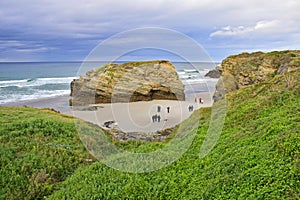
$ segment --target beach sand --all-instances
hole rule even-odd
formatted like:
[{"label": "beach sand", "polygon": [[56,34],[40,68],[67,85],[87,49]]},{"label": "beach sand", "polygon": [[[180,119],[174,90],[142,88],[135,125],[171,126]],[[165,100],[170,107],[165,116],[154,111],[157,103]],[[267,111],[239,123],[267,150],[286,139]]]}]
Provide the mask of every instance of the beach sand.
[{"label": "beach sand", "polygon": [[[202,107],[208,107],[212,105],[212,98],[209,92],[201,92],[203,93],[191,94],[186,95],[186,101],[162,100],[145,101],[125,103],[102,104],[90,105],[92,107],[96,107],[97,109],[93,111],[81,111],[74,109],[68,105],[70,97],[68,96],[62,96],[44,99],[5,104],[1,106],[28,106],[38,108],[51,108],[56,110],[63,114],[70,115],[98,125],[103,128],[108,128],[103,124],[106,122],[112,121],[116,122],[110,126],[125,132],[154,132],[175,126],[187,118],[193,113],[189,110],[189,106],[193,106],[193,111]],[[160,117],[160,121],[153,122],[152,116],[156,115]],[[205,101],[200,105],[198,100],[200,97]],[[161,112],[157,111],[159,105],[161,108]],[[167,107],[171,107],[168,114]],[[196,96],[197,102],[194,101]]]},{"label": "beach sand", "polygon": [[37,108],[50,108],[55,110],[63,114],[72,115],[72,109],[69,105],[69,101],[70,97],[69,95],[63,95],[65,96],[61,96],[46,98],[36,100],[32,100],[16,102],[11,103],[1,104],[0,106],[27,106]]}]

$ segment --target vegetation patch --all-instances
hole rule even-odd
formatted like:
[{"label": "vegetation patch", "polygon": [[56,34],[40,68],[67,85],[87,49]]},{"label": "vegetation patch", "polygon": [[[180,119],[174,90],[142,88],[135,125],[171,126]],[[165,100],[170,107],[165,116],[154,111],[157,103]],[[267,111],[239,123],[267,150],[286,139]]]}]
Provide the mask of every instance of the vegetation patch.
[{"label": "vegetation patch", "polygon": [[[149,173],[130,173],[122,172],[106,166],[100,162],[93,162],[93,157],[87,153],[78,137],[73,123],[75,119],[61,115],[50,110],[42,110],[30,108],[10,108],[0,107],[0,142],[1,147],[0,192],[0,199],[37,199],[46,197],[50,199],[300,199],[300,127],[299,118],[300,98],[299,69],[295,71],[276,76],[269,81],[255,84],[227,94],[227,113],[222,133],[216,145],[206,157],[199,159],[199,153],[209,127],[211,108],[202,109],[195,112],[191,118],[184,122],[187,127],[193,120],[193,116],[200,116],[200,121],[196,136],[192,144],[182,157],[165,168]],[[143,153],[157,150],[168,144],[167,140],[163,142],[131,141],[122,143],[116,142],[118,146],[128,151]],[[87,131],[94,131],[96,127],[84,122],[79,121]]]},{"label": "vegetation patch", "polygon": [[[151,173],[134,174],[117,171],[98,162],[78,170],[70,177],[59,185],[61,189],[52,194],[49,199],[73,198],[78,199],[300,199],[300,172],[299,167],[300,163],[299,104],[299,78],[293,88],[286,90],[286,76],[299,77],[299,71],[278,76],[266,83],[261,83],[247,87],[227,95],[228,106],[225,124],[221,136],[213,150],[203,159],[199,159],[199,152],[209,126],[210,108],[201,110],[201,123],[194,142],[181,158],[167,167]],[[130,150],[137,148],[137,152],[143,152],[162,147],[165,143],[132,142],[121,144],[122,148]]]},{"label": "vegetation patch", "polygon": [[94,160],[85,149],[80,140],[75,129],[74,123],[74,119],[68,116],[60,115],[54,111],[45,109],[41,110],[37,109],[22,107],[0,107],[0,158],[1,162],[0,173],[0,199],[39,199],[52,193],[56,188],[58,183],[62,181],[80,167],[87,165]]}]

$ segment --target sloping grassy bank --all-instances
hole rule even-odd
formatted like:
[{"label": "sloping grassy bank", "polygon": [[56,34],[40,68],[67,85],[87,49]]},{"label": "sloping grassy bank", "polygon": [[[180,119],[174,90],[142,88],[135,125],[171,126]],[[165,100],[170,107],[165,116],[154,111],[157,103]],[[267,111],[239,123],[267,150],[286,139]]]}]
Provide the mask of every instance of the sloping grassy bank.
[{"label": "sloping grassy bank", "polygon": [[[37,199],[46,196],[50,199],[300,199],[300,136],[299,132],[300,90],[299,78],[300,74],[299,70],[281,76],[277,76],[269,82],[250,86],[227,95],[227,113],[222,133],[214,149],[205,158],[199,159],[199,152],[209,126],[210,108],[199,110],[193,115],[200,115],[200,126],[191,147],[184,153],[182,157],[165,168],[149,173],[126,173],[110,168],[99,162],[91,162],[92,158],[84,148],[77,134],[73,118],[61,115],[50,110],[42,110],[30,108],[13,108],[0,107],[0,157],[1,161],[0,178],[0,199]],[[132,142],[116,143],[121,147],[129,151],[138,152],[149,152],[164,146],[168,143]],[[86,124],[86,130],[95,130],[94,126]],[[185,121],[185,125],[189,126],[189,121]]]},{"label": "sloping grassy bank", "polygon": [[[78,170],[60,185],[60,189],[50,196],[49,199],[146,199],[300,199],[300,142],[299,125],[300,97],[299,70],[281,76],[277,76],[267,83],[262,83],[248,87],[227,95],[228,106],[225,124],[221,136],[213,150],[203,159],[199,159],[199,151],[207,130],[210,109],[203,109],[202,126],[198,128],[198,132],[192,145],[181,158],[167,167],[150,173],[144,173],[138,174],[121,172],[108,167],[98,162],[93,163],[92,165]],[[127,143],[130,149],[133,143]],[[127,148],[126,143],[122,146]]]},{"label": "sloping grassy bank", "polygon": [[45,109],[41,110],[32,108],[20,107],[0,107],[0,185],[0,199],[37,199],[50,194],[54,191],[57,184],[71,174],[78,168],[91,162],[93,159],[84,148],[76,132],[73,118],[59,114],[51,110]]}]

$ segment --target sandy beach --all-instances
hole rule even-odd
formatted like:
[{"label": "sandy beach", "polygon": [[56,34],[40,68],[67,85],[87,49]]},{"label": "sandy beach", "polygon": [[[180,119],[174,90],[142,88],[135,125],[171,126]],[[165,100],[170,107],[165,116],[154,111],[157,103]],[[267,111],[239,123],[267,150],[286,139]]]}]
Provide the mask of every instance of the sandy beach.
[{"label": "sandy beach", "polygon": [[[90,105],[91,107],[95,107],[98,109],[90,111],[83,110],[78,110],[69,106],[69,101],[70,97],[68,95],[44,99],[4,104],[0,106],[28,106],[38,108],[52,108],[63,114],[70,115],[98,125],[103,128],[108,128],[105,124],[105,122],[110,122],[113,124],[109,124],[109,128],[113,128],[113,127],[125,132],[153,132],[175,126],[190,116],[194,110],[198,109],[201,107],[208,107],[212,105],[212,99],[210,93],[206,92],[203,93],[191,94],[186,95],[186,101],[162,100],[144,101],[125,103],[104,104]],[[204,100],[203,104],[199,104],[199,98]],[[157,115],[156,121],[154,121],[154,115]],[[160,107],[160,111],[158,113],[158,107]],[[169,111],[168,113],[167,107],[169,107]],[[158,115],[160,119],[158,123]],[[197,101],[195,103],[195,97]]]},{"label": "sandy beach", "polygon": [[16,102],[11,103],[1,104],[0,106],[27,106],[37,108],[50,108],[55,110],[63,114],[72,115],[72,109],[69,105],[69,101],[70,97],[69,95],[63,95],[65,96],[60,96],[48,98],[45,98],[36,100],[32,100]]}]

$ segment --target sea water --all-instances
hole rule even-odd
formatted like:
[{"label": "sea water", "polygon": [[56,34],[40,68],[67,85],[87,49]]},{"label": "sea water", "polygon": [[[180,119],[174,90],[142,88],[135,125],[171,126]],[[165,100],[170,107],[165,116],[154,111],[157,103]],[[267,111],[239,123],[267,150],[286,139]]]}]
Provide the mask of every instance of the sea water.
[{"label": "sea water", "polygon": [[[77,78],[82,75],[87,71],[99,67],[108,62],[84,62],[86,63],[78,62],[18,62],[14,63],[0,63],[0,104],[10,103],[31,100],[67,95],[70,95],[70,84],[72,80]],[[204,75],[211,69],[215,67],[215,64],[211,63],[195,63],[173,62],[173,64],[176,68],[180,79],[186,86],[185,93],[213,91],[214,90],[216,79],[205,78]],[[120,64],[121,62],[116,62]]]}]

